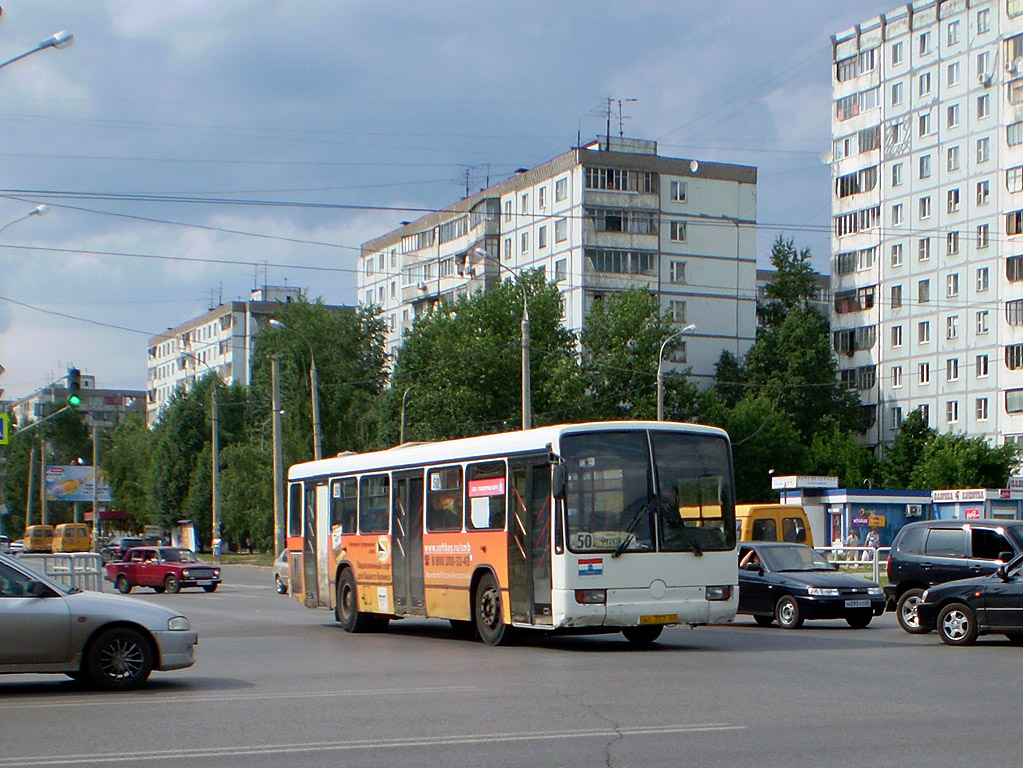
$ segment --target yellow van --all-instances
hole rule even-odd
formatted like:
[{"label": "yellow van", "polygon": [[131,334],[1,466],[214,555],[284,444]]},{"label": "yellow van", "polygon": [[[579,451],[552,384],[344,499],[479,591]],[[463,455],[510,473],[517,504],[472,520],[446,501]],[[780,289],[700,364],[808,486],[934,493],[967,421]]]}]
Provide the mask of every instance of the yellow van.
[{"label": "yellow van", "polygon": [[812,534],[805,510],[801,506],[770,503],[736,505],[736,517],[739,541],[775,541],[794,542],[814,546]]},{"label": "yellow van", "polygon": [[24,552],[43,553],[51,553],[54,534],[54,530],[53,526],[47,525],[31,525],[26,528],[24,535]]},{"label": "yellow van", "polygon": [[87,552],[91,551],[91,526],[84,523],[65,523],[55,526],[52,547],[53,553],[64,553]]}]

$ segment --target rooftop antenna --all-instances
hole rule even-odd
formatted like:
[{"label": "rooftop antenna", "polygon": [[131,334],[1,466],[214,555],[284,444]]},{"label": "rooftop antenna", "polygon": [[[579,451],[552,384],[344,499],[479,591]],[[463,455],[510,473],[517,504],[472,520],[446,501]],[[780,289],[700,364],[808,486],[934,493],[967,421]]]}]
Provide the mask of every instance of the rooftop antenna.
[{"label": "rooftop antenna", "polygon": [[[623,99],[618,99],[618,111],[619,133],[620,140],[624,138],[624,119],[630,119],[629,116],[624,116],[622,110]],[[623,102],[637,102],[637,98],[626,98]]]}]

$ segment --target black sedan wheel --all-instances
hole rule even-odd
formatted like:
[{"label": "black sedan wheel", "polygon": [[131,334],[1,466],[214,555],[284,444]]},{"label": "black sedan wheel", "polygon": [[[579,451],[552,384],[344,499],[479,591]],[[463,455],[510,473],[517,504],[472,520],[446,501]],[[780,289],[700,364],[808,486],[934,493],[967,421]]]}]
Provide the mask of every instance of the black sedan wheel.
[{"label": "black sedan wheel", "polygon": [[218,582],[213,584],[205,585],[202,587],[205,592],[210,593],[215,592],[219,586]]},{"label": "black sedan wheel", "polygon": [[754,615],[753,617],[755,622],[760,626],[770,626],[774,621],[774,617],[765,615]]},{"label": "black sedan wheel", "polygon": [[872,611],[867,610],[850,614],[846,617],[846,621],[853,629],[859,629],[867,627],[870,623],[873,617]]},{"label": "black sedan wheel", "polygon": [[83,671],[90,681],[97,686],[109,690],[131,690],[139,687],[147,680],[154,666],[154,652],[148,640],[138,631],[125,627],[117,627],[101,633],[89,646],[83,665]]},{"label": "black sedan wheel", "polygon": [[897,618],[900,625],[905,631],[911,634],[924,634],[932,631],[933,627],[922,627],[917,616],[917,608],[924,590],[915,588],[906,591],[898,598],[896,609]]},{"label": "black sedan wheel", "polygon": [[937,629],[942,641],[949,645],[956,646],[962,646],[972,644],[976,640],[978,632],[975,614],[969,606],[961,603],[952,603],[944,608],[939,614],[937,622]]},{"label": "black sedan wheel", "polygon": [[776,605],[775,612],[775,619],[783,629],[798,629],[804,622],[804,618],[796,599],[790,595],[786,595],[779,599]]}]

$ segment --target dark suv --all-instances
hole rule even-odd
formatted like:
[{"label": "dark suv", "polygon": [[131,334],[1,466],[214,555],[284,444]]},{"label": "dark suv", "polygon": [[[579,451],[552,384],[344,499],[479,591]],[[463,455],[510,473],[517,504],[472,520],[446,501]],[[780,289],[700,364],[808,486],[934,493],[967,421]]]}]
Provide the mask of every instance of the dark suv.
[{"label": "dark suv", "polygon": [[886,596],[895,603],[898,621],[905,631],[915,634],[927,633],[934,627],[921,627],[916,614],[916,608],[924,591],[933,585],[955,580],[991,574],[1004,562],[1023,552],[1023,520],[980,519],[976,520],[932,520],[908,524],[899,531],[892,545],[887,564],[888,585],[884,588]]},{"label": "dark suv", "polygon": [[106,563],[121,560],[126,552],[131,548],[145,545],[145,540],[140,537],[121,537],[110,540],[101,550],[102,563]]}]

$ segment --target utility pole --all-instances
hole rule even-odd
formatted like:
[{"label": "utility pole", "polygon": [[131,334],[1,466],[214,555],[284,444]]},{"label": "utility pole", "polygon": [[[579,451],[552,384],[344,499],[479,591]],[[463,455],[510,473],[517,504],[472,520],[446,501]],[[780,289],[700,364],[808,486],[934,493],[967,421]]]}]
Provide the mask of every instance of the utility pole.
[{"label": "utility pole", "polygon": [[217,383],[218,379],[214,375],[211,392],[211,430],[212,478],[211,482],[212,494],[212,520],[211,541],[220,537],[221,518],[220,513],[219,462],[219,441]]},{"label": "utility pole", "polygon": [[98,544],[100,537],[100,515],[98,505],[98,489],[99,485],[98,462],[99,458],[98,437],[98,428],[94,423],[92,433],[92,460],[93,472],[92,495],[93,523],[92,531],[93,551],[98,553],[100,550]]},{"label": "utility pole", "polygon": [[48,513],[46,501],[46,439],[42,437],[41,442],[40,479],[40,524],[45,525],[48,523]]},{"label": "utility pole", "polygon": [[281,415],[280,372],[279,357],[273,356],[271,360],[272,394],[272,412],[271,416],[273,445],[273,494],[274,516],[274,556],[279,555],[286,545],[284,485],[283,447]]},{"label": "utility pole", "polygon": [[25,519],[25,527],[27,528],[31,523],[30,519],[31,515],[32,489],[34,473],[35,447],[33,442],[30,447],[30,456],[28,464],[27,485]]}]

